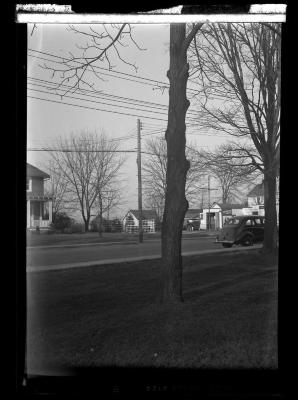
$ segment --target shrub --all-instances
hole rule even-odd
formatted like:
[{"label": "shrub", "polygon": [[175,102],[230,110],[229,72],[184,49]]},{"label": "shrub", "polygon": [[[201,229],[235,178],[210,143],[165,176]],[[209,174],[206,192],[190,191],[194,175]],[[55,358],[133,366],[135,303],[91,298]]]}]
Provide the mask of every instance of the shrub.
[{"label": "shrub", "polygon": [[[114,220],[109,220],[103,217],[102,220],[102,232],[122,232],[122,226],[121,221],[117,218],[112,219]],[[90,224],[90,230],[93,232],[98,232],[98,217],[97,217],[93,219]]]},{"label": "shrub", "polygon": [[53,217],[53,221],[51,224],[51,228],[52,228],[56,231],[64,232],[65,230],[66,229],[70,227],[72,222],[71,218],[65,213],[63,212],[57,212],[59,213],[55,213]]},{"label": "shrub", "polygon": [[111,221],[111,232],[122,232],[122,225],[121,221],[117,218],[116,218]]},{"label": "shrub", "polygon": [[84,225],[85,224],[74,222],[71,226],[71,233],[84,233],[85,230]]}]

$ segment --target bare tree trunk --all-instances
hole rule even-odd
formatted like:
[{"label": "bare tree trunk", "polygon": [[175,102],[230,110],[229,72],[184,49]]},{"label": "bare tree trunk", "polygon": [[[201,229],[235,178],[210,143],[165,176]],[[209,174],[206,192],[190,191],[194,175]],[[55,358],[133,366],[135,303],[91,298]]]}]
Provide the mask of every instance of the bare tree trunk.
[{"label": "bare tree trunk", "polygon": [[88,218],[84,218],[84,226],[85,232],[88,232],[89,230],[89,222],[90,218],[86,217]]},{"label": "bare tree trunk", "polygon": [[188,67],[186,51],[183,47],[186,33],[185,28],[185,24],[171,24],[170,31],[170,68],[167,74],[170,82],[169,97],[169,104],[168,125],[166,133],[167,149],[167,162],[165,207],[163,216],[162,233],[162,255],[163,283],[162,302],[179,302],[183,301],[182,294],[182,267],[181,244],[182,230],[184,217],[188,207],[188,203],[185,196],[185,191],[186,175],[189,168],[189,163],[185,156],[185,132],[186,128],[185,123],[185,118],[189,103],[186,97],[186,90],[188,75]]},{"label": "bare tree trunk", "polygon": [[99,209],[98,226],[98,233],[99,237],[102,237],[102,212],[103,214],[102,199],[100,195],[99,196]]},{"label": "bare tree trunk", "polygon": [[274,172],[264,169],[264,195],[265,217],[265,221],[263,251],[266,252],[274,252],[277,247],[277,222],[276,199],[276,175]]}]

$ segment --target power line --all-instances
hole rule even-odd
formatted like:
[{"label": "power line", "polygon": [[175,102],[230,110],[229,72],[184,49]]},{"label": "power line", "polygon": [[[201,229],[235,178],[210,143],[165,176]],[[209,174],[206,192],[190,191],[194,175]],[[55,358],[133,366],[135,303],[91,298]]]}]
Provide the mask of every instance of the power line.
[{"label": "power line", "polygon": [[114,114],[118,114],[130,116],[145,118],[150,119],[158,120],[166,122],[168,121],[160,118],[152,117],[141,115],[135,114],[125,113],[118,111],[107,110],[93,107],[89,107],[76,104],[63,102],[61,101],[57,101],[49,99],[46,99],[34,96],[26,96],[29,98],[45,101],[53,103],[71,106],[77,107],[85,109],[101,111],[105,112],[109,112]]},{"label": "power line", "polygon": [[[90,97],[103,97],[103,98],[108,97],[119,99],[119,100],[128,102],[137,103],[147,104],[151,106],[157,106],[153,108],[166,108],[166,110],[168,106],[163,104],[151,102],[147,101],[119,96],[108,93],[104,91],[100,91],[87,89],[77,88],[77,89],[72,92],[74,93],[78,91],[79,91],[87,95],[88,93],[92,93],[92,96],[90,94]],[[36,81],[40,83],[44,83],[52,85],[57,85],[57,87],[52,87],[57,90],[57,89],[61,87],[68,88],[72,88],[72,86],[64,84],[59,84],[58,82],[45,80],[40,79],[32,77],[29,76],[28,79],[31,80]],[[53,89],[50,86],[49,89]],[[99,96],[94,96],[95,94]]]},{"label": "power line", "polygon": [[[32,96],[28,95],[27,98],[30,98],[49,102],[77,107],[85,109],[95,110],[99,111],[108,112],[116,114],[126,115],[130,116],[134,116],[142,118],[157,120],[167,122],[167,120],[159,118],[146,116],[144,115],[141,116],[137,114],[126,113],[118,111],[113,110],[109,110],[92,107],[89,107],[81,105],[70,103],[65,102],[63,101],[59,101]],[[87,100],[83,99],[83,101],[89,101],[97,103],[100,103],[95,101]],[[76,97],[68,96],[66,96],[73,99],[77,99]],[[42,92],[44,91],[38,91],[40,92],[48,94],[52,94],[53,93]],[[147,111],[145,110],[139,110],[142,111]],[[137,111],[140,109],[136,109]],[[155,113],[157,112],[153,112],[151,113]],[[157,114],[161,114],[163,113],[159,113]]]},{"label": "power line", "polygon": [[[160,84],[164,86],[169,87],[169,83],[164,82],[140,76],[137,76],[119,71],[115,70],[111,70],[103,67],[96,66],[92,66],[93,68],[106,71],[110,73],[109,74],[105,74],[113,77],[117,77],[118,76],[108,75],[112,73],[127,76],[132,77],[135,79],[133,80],[138,79],[142,80],[147,81],[147,83],[143,82],[140,82],[136,81],[137,83],[146,84],[152,86],[158,86],[155,84]],[[74,60],[64,57],[58,56],[54,54],[46,52],[39,51],[32,49],[28,49],[28,51],[49,56],[55,58],[62,60],[64,61],[60,62],[52,60],[46,59],[36,56],[29,55],[29,56],[37,58],[43,59],[46,61],[54,62],[60,64],[65,65],[65,62],[70,62],[75,63],[81,65],[85,65],[85,63]],[[190,91],[198,93],[198,90],[187,88],[188,91]],[[155,82],[153,83],[149,83],[150,82]]]},{"label": "power line", "polygon": [[[133,75],[128,73],[120,72],[122,71],[111,70],[107,68],[96,66],[91,66],[98,70],[103,70],[109,73],[101,73],[104,75],[115,77],[120,79],[131,80],[126,78],[111,74],[117,74],[134,78],[132,81],[143,84],[153,86],[157,86],[156,84],[160,83],[164,86],[169,86],[169,84],[167,83],[152,79]],[[45,55],[62,60],[64,61],[57,61],[42,57],[28,54],[30,57],[63,65],[67,66],[66,62],[70,62],[84,66],[85,63],[70,59],[71,58],[62,57],[51,53],[43,52],[32,49],[27,49],[29,51]],[[143,80],[149,82],[138,82],[137,79]],[[91,67],[87,67],[88,70],[92,69]],[[55,68],[48,68],[51,69]],[[153,82],[155,83],[148,83]]]},{"label": "power line", "polygon": [[[85,149],[87,150],[81,149],[72,149],[46,148],[27,148],[27,151],[48,152],[57,152],[68,153],[72,152],[79,153],[85,153],[83,152],[90,153],[138,153],[137,149],[131,150],[113,150],[107,149],[109,150],[99,150]],[[142,154],[152,155],[156,155],[156,154],[144,151],[141,151]]]},{"label": "power line", "polygon": [[[131,138],[135,138],[137,133],[131,134],[134,130],[135,132],[135,128],[133,128],[128,131],[126,135],[110,139],[107,139],[107,142],[111,142],[118,141],[126,140]],[[85,138],[83,139],[89,141],[93,140],[94,139],[89,139]],[[34,140],[35,142],[37,141],[35,140]],[[36,140],[39,141],[41,140]]]},{"label": "power line", "polygon": [[[127,98],[110,94],[103,93],[96,91],[91,91],[83,89],[79,89],[82,93],[83,96],[102,99],[115,102],[120,100],[122,105],[124,102],[125,104],[134,105],[155,109],[163,110],[166,112],[161,112],[141,109],[141,111],[151,112],[158,113],[165,115],[167,115],[168,106],[156,103],[146,102],[148,101],[142,101],[135,99]],[[57,88],[53,88],[48,86],[37,83],[28,82],[29,85],[49,89],[58,90]],[[106,103],[99,101],[92,101],[104,104],[109,105],[131,109],[136,109],[131,107],[121,105]],[[54,95],[58,95],[62,97],[70,97],[70,95],[51,92],[45,92],[48,94]],[[187,113],[198,117],[198,113],[191,110]],[[48,81],[38,80],[39,81],[51,84],[51,85],[56,84]],[[83,99],[79,97],[73,97],[81,100],[90,101],[92,100]],[[60,85],[66,88],[71,88],[71,86],[67,85]],[[40,90],[36,89],[29,88],[29,90],[38,91]],[[93,95],[89,94],[85,94],[85,92],[89,92],[94,93]],[[76,91],[71,93],[77,95]],[[29,79],[35,79],[30,77],[29,77]]]},{"label": "power line", "polygon": [[[71,96],[66,94],[62,96],[68,98],[69,98],[77,100],[81,100],[87,102],[106,105],[116,107],[123,108],[131,110],[141,111],[151,113],[163,115],[167,115],[166,113],[155,111],[149,111],[139,108],[126,106],[114,104],[107,103],[105,102],[87,99],[86,99],[79,97]],[[55,95],[55,93],[53,93],[46,91],[35,89],[28,88],[28,90],[34,91],[35,92],[47,94],[56,96]]]}]

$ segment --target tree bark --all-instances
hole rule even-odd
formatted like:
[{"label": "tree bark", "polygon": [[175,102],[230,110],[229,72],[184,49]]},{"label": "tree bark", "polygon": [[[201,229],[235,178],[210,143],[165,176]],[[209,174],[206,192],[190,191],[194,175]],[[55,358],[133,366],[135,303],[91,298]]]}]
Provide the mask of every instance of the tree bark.
[{"label": "tree bark", "polygon": [[168,124],[165,136],[167,144],[167,161],[165,206],[164,210],[162,228],[162,265],[163,279],[162,302],[179,302],[183,301],[182,294],[182,267],[181,244],[183,222],[185,214],[188,208],[188,203],[185,196],[185,191],[186,175],[190,165],[185,156],[185,132],[186,128],[185,121],[186,113],[189,106],[189,102],[186,97],[186,91],[188,76],[188,70],[187,55],[185,47],[185,43],[186,29],[185,24],[171,24],[170,29],[170,68],[167,74],[170,82],[169,98]]},{"label": "tree bark", "polygon": [[88,218],[84,219],[84,226],[85,232],[88,232],[89,230],[89,219],[91,218]]},{"label": "tree bark", "polygon": [[100,195],[99,196],[99,208],[98,225],[98,233],[99,237],[102,237],[102,212],[103,214],[102,199]]},{"label": "tree bark", "polygon": [[263,247],[263,251],[270,253],[275,251],[277,247],[277,222],[276,199],[276,174],[273,170],[264,169],[264,199],[265,217],[264,238]]}]

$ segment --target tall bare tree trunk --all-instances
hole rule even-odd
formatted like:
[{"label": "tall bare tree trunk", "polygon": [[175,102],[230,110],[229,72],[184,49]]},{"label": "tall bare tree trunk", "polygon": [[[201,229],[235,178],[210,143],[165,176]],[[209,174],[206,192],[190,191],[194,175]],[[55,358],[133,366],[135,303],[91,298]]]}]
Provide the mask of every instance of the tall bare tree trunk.
[{"label": "tall bare tree trunk", "polygon": [[89,231],[89,224],[90,218],[86,217],[88,218],[84,218],[84,231],[87,232]]},{"label": "tall bare tree trunk", "polygon": [[103,214],[102,198],[100,194],[99,196],[99,208],[98,225],[98,233],[99,237],[102,237],[102,212]]},{"label": "tall bare tree trunk", "polygon": [[170,81],[168,123],[166,134],[167,150],[167,170],[166,177],[167,187],[165,199],[165,207],[163,216],[162,233],[162,255],[163,283],[162,302],[179,302],[183,301],[182,294],[182,267],[181,244],[182,230],[184,217],[188,207],[188,203],[185,196],[185,191],[186,175],[190,165],[185,156],[185,132],[186,128],[185,121],[186,113],[189,106],[189,102],[186,97],[186,91],[188,76],[188,67],[186,50],[183,44],[185,40],[186,30],[185,24],[171,24],[170,29],[170,68],[167,74]]},{"label": "tall bare tree trunk", "polygon": [[274,252],[277,247],[277,222],[276,199],[276,175],[274,171],[270,170],[264,169],[264,196],[265,218],[265,227],[263,249],[264,252]]}]

